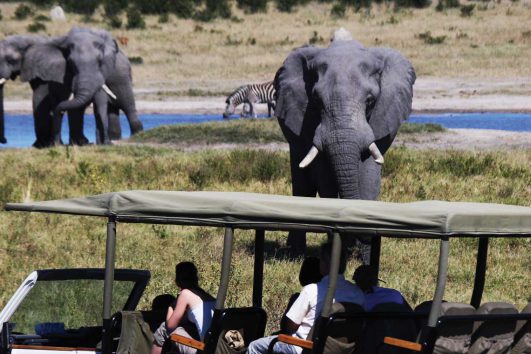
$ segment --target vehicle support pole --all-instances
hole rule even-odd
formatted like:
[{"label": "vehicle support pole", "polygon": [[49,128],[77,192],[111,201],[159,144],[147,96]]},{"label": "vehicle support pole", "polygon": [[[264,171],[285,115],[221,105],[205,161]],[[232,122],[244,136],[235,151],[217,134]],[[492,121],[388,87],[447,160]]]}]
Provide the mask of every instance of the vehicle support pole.
[{"label": "vehicle support pole", "polygon": [[253,291],[253,295],[252,302],[254,307],[262,307],[263,281],[264,254],[265,230],[256,230],[255,238],[254,261]]},{"label": "vehicle support pole", "polygon": [[484,288],[487,263],[489,237],[484,237],[479,239],[477,255],[476,271],[475,275],[473,291],[470,304],[476,308],[480,306]]},{"label": "vehicle support pole", "polygon": [[449,251],[449,241],[447,237],[446,239],[442,239],[441,238],[438,270],[437,283],[435,292],[429,316],[428,321],[428,327],[434,328],[440,313],[441,307],[442,302],[444,294],[446,281],[447,277],[448,263]]},{"label": "vehicle support pole", "polygon": [[334,231],[333,236],[332,251],[330,263],[329,280],[328,288],[326,294],[324,302],[321,316],[324,318],[328,318],[330,315],[335,292],[338,275],[341,252],[341,237],[339,233],[335,232]]},{"label": "vehicle support pole", "polygon": [[370,262],[370,265],[374,267],[376,271],[376,275],[378,278],[379,272],[380,263],[381,243],[381,236],[376,236],[371,238]]},{"label": "vehicle support pole", "polygon": [[106,251],[105,264],[104,292],[103,297],[103,322],[102,345],[102,354],[110,354],[112,349],[111,347],[112,337],[111,329],[112,327],[111,318],[112,294],[114,278],[115,258],[116,234],[116,215],[111,215],[108,220],[107,229]]},{"label": "vehicle support pole", "polygon": [[216,310],[220,310],[224,309],[229,280],[232,253],[233,239],[234,229],[226,226],[225,231],[224,240],[223,255],[221,272],[220,283],[216,300]]}]

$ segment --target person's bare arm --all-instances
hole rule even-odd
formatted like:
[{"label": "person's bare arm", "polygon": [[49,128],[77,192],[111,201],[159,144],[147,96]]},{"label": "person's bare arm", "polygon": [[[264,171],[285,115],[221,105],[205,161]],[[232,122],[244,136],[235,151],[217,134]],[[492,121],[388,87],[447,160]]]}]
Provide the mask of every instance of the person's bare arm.
[{"label": "person's bare arm", "polygon": [[171,306],[168,310],[166,322],[166,325],[168,333],[173,332],[178,326],[186,310],[188,303],[188,294],[185,290],[180,295],[177,300],[176,306],[174,310],[171,309]]}]

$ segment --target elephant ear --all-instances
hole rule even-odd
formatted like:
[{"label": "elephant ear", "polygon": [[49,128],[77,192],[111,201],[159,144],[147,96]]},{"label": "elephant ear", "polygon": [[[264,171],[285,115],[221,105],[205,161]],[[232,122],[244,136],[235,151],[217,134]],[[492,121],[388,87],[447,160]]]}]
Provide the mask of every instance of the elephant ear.
[{"label": "elephant ear", "polygon": [[21,80],[24,82],[30,81],[38,78],[44,81],[51,81],[63,84],[66,71],[66,61],[61,50],[52,45],[44,44],[37,44],[32,46],[27,50],[22,62],[21,73]]},{"label": "elephant ear", "polygon": [[380,78],[380,92],[369,120],[369,124],[373,130],[375,137],[375,141],[380,151],[384,153],[388,150],[394,139],[401,124],[408,118],[411,111],[413,92],[413,87],[416,77],[414,69],[409,61],[396,51],[388,48],[371,48],[370,51],[383,61],[383,66]]},{"label": "elephant ear", "polygon": [[108,77],[113,71],[115,67],[116,59],[119,52],[119,48],[117,43],[114,39],[110,33],[104,30],[90,29],[91,33],[99,38],[98,42],[101,46],[100,48],[103,54],[102,61],[102,66],[101,66],[104,77]]},{"label": "elephant ear", "polygon": [[275,107],[275,115],[283,125],[289,128],[296,136],[300,136],[308,106],[311,102],[310,99],[315,79],[310,71],[309,64],[311,60],[321,49],[309,46],[294,49],[285,60],[281,68],[276,73],[274,82],[276,106]]}]

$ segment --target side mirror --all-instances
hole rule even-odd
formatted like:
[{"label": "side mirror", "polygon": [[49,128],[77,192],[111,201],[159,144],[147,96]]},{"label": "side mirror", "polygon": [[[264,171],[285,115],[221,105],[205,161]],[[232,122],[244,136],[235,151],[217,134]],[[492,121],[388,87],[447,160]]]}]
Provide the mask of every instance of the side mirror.
[{"label": "side mirror", "polygon": [[2,329],[0,341],[1,346],[0,347],[0,353],[3,354],[10,354],[11,352],[12,344],[11,331],[13,326],[9,322],[6,322],[2,323]]}]

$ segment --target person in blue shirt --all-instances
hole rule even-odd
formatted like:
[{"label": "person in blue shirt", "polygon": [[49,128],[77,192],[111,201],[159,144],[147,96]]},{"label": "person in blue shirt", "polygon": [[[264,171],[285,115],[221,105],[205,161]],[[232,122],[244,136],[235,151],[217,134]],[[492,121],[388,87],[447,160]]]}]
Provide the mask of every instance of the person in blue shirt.
[{"label": "person in blue shirt", "polygon": [[378,284],[379,280],[377,276],[377,272],[375,267],[370,265],[360,265],[355,271],[352,279],[365,295],[364,309],[367,311],[372,311],[377,304],[388,303],[404,304],[409,306],[401,293],[397,290],[390,288],[379,287]]}]

